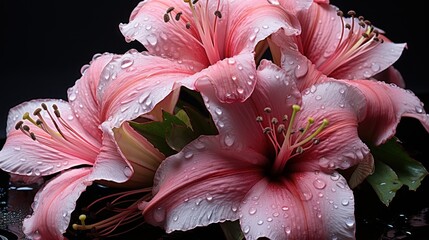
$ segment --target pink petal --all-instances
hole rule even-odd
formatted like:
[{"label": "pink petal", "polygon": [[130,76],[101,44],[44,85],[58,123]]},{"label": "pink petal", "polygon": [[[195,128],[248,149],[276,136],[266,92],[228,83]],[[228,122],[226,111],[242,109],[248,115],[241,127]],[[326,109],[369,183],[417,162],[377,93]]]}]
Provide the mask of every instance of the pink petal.
[{"label": "pink petal", "polygon": [[402,76],[402,75],[395,67],[391,66],[390,67],[383,71],[375,75],[374,78],[379,81],[383,81],[387,83],[392,83],[402,88],[405,88],[405,82]]},{"label": "pink petal", "polygon": [[[30,127],[30,131],[34,133],[36,137],[36,142],[22,132],[14,128],[17,122],[20,121],[25,112],[33,113],[36,108],[41,108],[41,104],[45,103],[52,113],[52,105],[57,104],[62,116],[72,128],[94,147],[98,151],[100,144],[97,140],[92,137],[80,123],[74,115],[69,104],[61,100],[43,99],[39,100],[34,100],[23,103],[11,109],[8,117],[7,130],[7,139],[0,153],[0,168],[8,172],[21,175],[32,176],[47,176],[78,165],[91,165],[95,159],[97,152],[88,150],[82,147],[88,144],[78,145],[81,143],[69,144],[64,144],[65,140],[51,140],[51,136],[38,127],[25,120],[26,124]],[[55,128],[52,123],[49,116],[42,111],[41,113],[51,128]],[[42,143],[43,139],[47,139],[46,143]],[[64,135],[67,131],[63,128]],[[33,119],[38,119],[34,116]]]},{"label": "pink petal", "polygon": [[289,167],[293,168],[297,171],[307,171],[320,169],[320,167],[332,169],[338,168],[345,169],[355,165],[364,159],[369,152],[368,148],[361,140],[358,134],[358,123],[365,117],[366,111],[366,104],[364,95],[358,89],[338,81],[331,81],[312,86],[304,92],[303,103],[297,123],[301,123],[296,128],[304,127],[311,116],[314,120],[313,126],[308,133],[314,132],[320,125],[323,119],[327,119],[329,123],[325,129],[315,137],[321,141],[316,145],[305,151],[305,153],[296,157],[290,161]]},{"label": "pink petal", "polygon": [[69,225],[71,213],[75,210],[77,200],[81,194],[91,182],[88,182],[86,178],[91,169],[88,168],[81,168],[77,169],[73,169],[65,172],[50,180],[43,188],[39,190],[35,197],[33,205],[33,214],[25,219],[23,223],[23,232],[32,239],[64,239],[63,234]]},{"label": "pink petal", "polygon": [[102,119],[108,120],[112,125],[112,127],[119,127],[123,121],[135,119],[141,115],[150,112],[154,107],[174,90],[179,88],[183,85],[189,88],[193,89],[193,82],[184,79],[194,74],[193,70],[185,63],[174,62],[164,58],[149,55],[146,53],[141,53],[131,50],[124,54],[116,57],[108,64],[102,74],[105,78],[100,81],[98,94],[101,100],[101,113]]},{"label": "pink petal", "polygon": [[429,116],[425,111],[423,104],[417,96],[413,92],[404,89],[397,86],[377,81],[363,80],[356,80],[354,81],[349,81],[348,83],[359,88],[366,97],[367,105],[366,110],[367,114],[363,122],[359,125],[360,135],[366,140],[377,145],[381,144],[395,135],[397,126],[399,124],[401,117],[411,117],[418,120],[429,133]]},{"label": "pink petal", "polygon": [[221,222],[228,220],[238,220],[237,212],[239,204],[246,193],[262,176],[262,168],[248,162],[259,162],[266,161],[264,157],[249,149],[239,151],[232,147],[225,149],[223,138],[215,137],[201,137],[188,145],[179,153],[168,158],[162,163],[156,174],[154,190],[154,198],[148,203],[141,204],[145,220],[151,224],[164,227],[167,232],[171,232],[175,230],[188,230],[200,226],[206,226],[212,223]]},{"label": "pink petal", "polygon": [[[157,1],[142,1],[133,11],[130,17],[129,23],[120,25],[120,30],[125,37],[126,41],[132,41],[137,40],[142,43],[149,52],[161,56],[165,56],[172,59],[187,59],[199,62],[206,66],[209,64],[204,48],[195,40],[197,34],[194,28],[188,30],[185,26],[187,21],[192,21],[192,14],[188,5],[182,1],[178,0],[161,0]],[[179,22],[174,19],[171,19],[168,23],[164,22],[164,15],[169,7],[174,7],[173,17],[179,12],[183,13]]]},{"label": "pink petal", "polygon": [[95,161],[93,168],[93,170],[88,178],[90,181],[101,180],[108,181],[116,183],[122,183],[126,181],[133,176],[134,171],[131,165],[128,161],[123,155],[120,151],[115,141],[113,133],[108,123],[102,123],[103,136],[102,145],[100,152]]},{"label": "pink petal", "polygon": [[230,58],[225,59],[207,68],[197,75],[200,76],[197,82],[197,90],[201,90],[201,85],[212,84],[216,91],[216,97],[223,102],[231,103],[236,101],[243,102],[248,98],[254,89],[256,81],[256,66],[254,60],[254,55],[251,53],[244,53]]},{"label": "pink petal", "polygon": [[[138,5],[131,14],[129,23],[120,25],[121,31],[128,41],[136,39],[142,43],[149,52],[175,59],[188,59],[197,61],[207,66],[225,58],[234,56],[246,49],[246,52],[252,52],[257,43],[282,28],[286,35],[299,35],[299,25],[295,17],[277,6],[273,6],[265,1],[237,1],[233,2],[221,1],[217,4],[209,4],[202,0],[195,4],[197,21],[193,16],[189,6],[178,0],[172,1],[147,1]],[[181,11],[182,15],[179,21],[171,18],[166,24],[163,17],[169,7],[175,7],[171,13],[173,18]],[[197,29],[201,23],[205,29],[204,36]],[[217,9],[221,12],[222,18],[217,18],[214,14]],[[187,22],[191,24],[190,30],[185,27]]]},{"label": "pink petal", "polygon": [[300,173],[294,173],[278,182],[271,182],[264,178],[252,188],[240,206],[240,224],[246,239],[251,240],[266,237],[272,239],[354,239],[355,228],[354,207],[354,202],[353,193],[347,185],[346,180],[337,173],[330,175],[319,172],[304,172]]},{"label": "pink petal", "polygon": [[68,89],[68,99],[70,104],[81,122],[85,123],[87,131],[93,135],[97,139],[101,139],[101,133],[99,126],[104,119],[101,119],[100,112],[100,102],[97,96],[97,89],[100,79],[104,77],[101,74],[104,68],[114,55],[105,53],[101,55],[95,55],[90,64],[83,67],[82,76],[79,80],[77,80],[74,86]]}]

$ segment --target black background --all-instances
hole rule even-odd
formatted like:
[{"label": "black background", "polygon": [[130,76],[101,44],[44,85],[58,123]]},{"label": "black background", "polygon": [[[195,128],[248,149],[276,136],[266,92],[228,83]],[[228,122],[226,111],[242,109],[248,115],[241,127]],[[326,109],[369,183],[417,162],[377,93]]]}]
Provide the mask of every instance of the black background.
[{"label": "black background", "polygon": [[[51,0],[39,1],[1,0],[0,15],[2,24],[0,77],[2,86],[0,88],[0,138],[4,138],[7,115],[10,108],[25,101],[40,98],[66,98],[66,91],[81,76],[80,68],[89,62],[94,54],[106,52],[123,53],[132,47],[140,51],[144,48],[137,42],[126,43],[118,27],[120,23],[127,23],[130,14],[139,1],[111,1],[95,0],[55,1]],[[424,14],[425,8],[407,1],[375,0],[330,1],[345,12],[352,9],[369,20],[376,26],[386,31],[386,36],[396,43],[407,42],[408,48],[394,65],[402,74],[408,88],[415,92],[429,106],[429,80],[426,73],[429,64],[424,34],[429,30]],[[411,227],[407,222],[411,217],[428,209],[429,183],[427,177],[416,193],[403,188],[388,208],[382,205],[366,184],[356,191],[356,202],[358,222],[358,239],[379,239],[380,234],[394,231],[399,237],[386,238],[382,239],[426,239],[429,234],[428,225],[422,228]],[[398,127],[398,134],[411,156],[420,161],[429,169],[429,155],[427,151],[429,136],[417,121],[404,119]],[[412,232],[407,238],[402,237]]]},{"label": "black background", "polygon": [[[0,75],[1,80],[0,95],[0,137],[4,138],[8,109],[24,101],[39,98],[66,98],[66,91],[80,76],[80,68],[91,60],[93,54],[105,52],[122,53],[131,48],[143,50],[143,46],[136,42],[126,43],[118,27],[120,23],[127,23],[131,12],[139,1],[115,1],[93,0],[55,1],[51,0],[37,1],[1,0],[1,13],[2,33]],[[345,12],[352,9],[372,22],[376,26],[386,31],[386,36],[395,42],[408,44],[408,48],[394,65],[403,74],[408,88],[418,94],[424,94],[429,91],[429,83],[425,71],[428,66],[427,53],[427,47],[423,43],[424,39],[423,34],[429,30],[424,17],[424,8],[405,1],[377,0],[354,0],[345,1],[337,0],[331,2]]]}]

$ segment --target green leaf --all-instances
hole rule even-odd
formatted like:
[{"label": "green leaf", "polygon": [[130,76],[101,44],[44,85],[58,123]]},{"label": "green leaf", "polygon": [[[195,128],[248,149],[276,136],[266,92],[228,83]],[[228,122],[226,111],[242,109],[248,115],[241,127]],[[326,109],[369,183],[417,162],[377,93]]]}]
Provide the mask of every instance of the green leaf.
[{"label": "green leaf", "polygon": [[389,166],[385,164],[381,161],[375,161],[375,170],[373,174],[367,177],[367,180],[371,185],[381,201],[382,201],[387,207],[396,194],[396,191],[400,189],[403,185],[398,178],[396,174]]},{"label": "green leaf", "polygon": [[382,161],[393,169],[398,176],[399,180],[411,190],[416,190],[421,185],[421,181],[429,174],[423,165],[423,164],[410,157],[403,147],[399,143],[396,138],[392,138],[384,144],[378,147],[372,148],[371,151],[374,157],[374,159]]},{"label": "green leaf", "polygon": [[173,128],[179,126],[187,127],[185,123],[177,117],[167,112],[163,111],[163,122],[157,122],[155,121],[142,123],[130,122],[130,126],[134,128],[138,132],[150,142],[154,145],[154,147],[161,151],[164,155],[169,156],[177,152],[176,147],[170,146],[166,136],[170,136]]},{"label": "green leaf", "polygon": [[203,135],[214,135],[218,134],[217,128],[211,118],[206,116],[203,114],[197,111],[193,108],[192,107],[184,106],[184,109],[189,117],[192,127],[194,131],[198,136]]},{"label": "green leaf", "polygon": [[166,132],[166,141],[169,146],[176,151],[180,151],[183,147],[198,137],[192,130],[192,129],[185,125],[186,126],[182,125],[173,124],[171,129],[170,130]]},{"label": "green leaf", "polygon": [[225,239],[230,240],[240,240],[244,239],[244,235],[242,231],[240,226],[239,221],[226,221],[221,223],[220,224],[222,230],[223,230],[225,237]]},{"label": "green leaf", "polygon": [[396,194],[396,191],[405,185],[411,190],[416,190],[421,185],[421,181],[429,174],[423,165],[423,164],[410,157],[403,147],[399,143],[395,137],[386,142],[385,144],[378,146],[370,146],[371,152],[375,161],[375,172],[367,178],[368,181],[372,186],[383,203],[388,206],[390,202]]}]

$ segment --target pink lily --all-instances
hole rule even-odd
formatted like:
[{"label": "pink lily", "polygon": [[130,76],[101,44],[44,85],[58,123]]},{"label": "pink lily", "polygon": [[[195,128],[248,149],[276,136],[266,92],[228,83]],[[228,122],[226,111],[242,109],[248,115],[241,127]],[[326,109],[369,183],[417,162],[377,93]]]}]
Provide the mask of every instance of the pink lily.
[{"label": "pink lily", "polygon": [[[358,17],[354,11],[348,11],[349,18],[344,17],[342,12],[335,5],[330,5],[328,1],[316,1],[308,8],[299,10],[296,14],[302,28],[301,34],[297,36],[276,35],[273,40],[281,49],[282,55],[281,64],[290,69],[294,68],[298,78],[307,78],[298,82],[299,89],[305,89],[318,82],[318,78],[322,75],[337,79],[367,79],[375,77],[388,82],[404,87],[404,82],[401,75],[392,65],[399,58],[406,47],[405,43],[394,43],[384,36],[384,32],[362,17]],[[307,73],[313,68],[321,73]],[[298,51],[301,55],[293,54]]]},{"label": "pink lily", "polygon": [[[365,115],[365,99],[361,92],[338,81],[325,83],[315,86],[314,90],[303,96],[297,89],[294,81],[286,76],[285,72],[270,62],[263,60],[258,71],[258,81],[252,96],[242,103],[225,104],[217,100],[211,86],[205,86],[202,92],[219,131],[218,136],[202,136],[188,145],[179,153],[164,160],[155,176],[154,199],[140,204],[145,220],[151,224],[164,227],[167,232],[178,230],[186,230],[219,222],[239,220],[244,236],[249,240],[265,237],[272,239],[353,239],[355,230],[354,203],[353,194],[344,177],[337,173],[335,169],[347,169],[364,160],[368,156],[369,148],[358,138],[357,125]],[[341,88],[347,88],[344,95],[339,92]]]},{"label": "pink lily", "polygon": [[[84,190],[95,181],[113,185],[120,183],[124,187],[144,187],[151,186],[154,173],[159,164],[165,157],[147,141],[132,130],[125,122],[143,115],[156,120],[162,110],[171,111],[178,96],[178,90],[181,85],[176,83],[175,79],[183,79],[191,73],[182,65],[168,60],[132,50],[122,55],[108,54],[98,55],[84,72],[82,77],[68,92],[68,101],[52,99],[40,99],[23,103],[10,110],[7,127],[7,139],[0,153],[0,168],[12,174],[30,177],[52,177],[38,192],[33,205],[33,215],[24,220],[24,233],[34,239],[63,239],[63,234],[69,224],[71,212],[75,209],[76,201]],[[155,85],[160,87],[152,89]]]},{"label": "pink lily", "polygon": [[147,0],[139,3],[131,14],[129,24],[120,24],[120,29],[127,41],[137,40],[142,43],[149,53],[171,59],[180,63],[185,60],[197,63],[189,66],[196,73],[192,77],[196,82],[196,86],[204,85],[206,80],[216,87],[216,95],[223,102],[245,101],[253,90],[256,82],[256,64],[254,59],[258,57],[259,48],[257,44],[275,32],[287,35],[296,35],[300,33],[300,29],[294,16],[285,11],[274,1],[263,1],[259,0],[245,1],[231,1],[219,0],[215,1],[203,0],[198,1],[184,0]]},{"label": "pink lily", "polygon": [[[377,145],[383,143],[394,135],[396,128],[402,116],[417,118],[429,131],[429,123],[421,102],[411,91],[397,88],[405,86],[401,73],[391,66],[400,56],[406,45],[394,43],[382,35],[383,32],[361,17],[357,17],[353,11],[349,12],[351,18],[344,18],[335,6],[329,5],[329,1],[315,1],[310,8],[298,11],[297,15],[303,29],[301,35],[294,37],[289,37],[277,34],[273,38],[273,42],[280,46],[281,58],[279,63],[288,73],[292,77],[298,78],[298,88],[302,91],[311,91],[310,87],[315,84],[327,81],[338,80],[344,81],[361,89],[366,97],[369,106],[367,110],[371,117],[361,124],[361,129],[367,129],[360,132],[360,136]],[[377,79],[382,81],[366,81],[361,79],[373,80]],[[366,131],[370,128],[374,131]]]}]

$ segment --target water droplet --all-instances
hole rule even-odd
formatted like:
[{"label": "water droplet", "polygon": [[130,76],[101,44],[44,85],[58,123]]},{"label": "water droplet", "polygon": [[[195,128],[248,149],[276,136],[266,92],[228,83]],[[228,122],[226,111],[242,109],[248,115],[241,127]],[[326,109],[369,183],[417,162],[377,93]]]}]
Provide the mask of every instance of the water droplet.
[{"label": "water droplet", "polygon": [[133,172],[130,167],[126,166],[126,168],[125,166],[123,172],[126,177],[130,177],[131,176]]},{"label": "water droplet", "polygon": [[230,135],[226,135],[224,139],[225,144],[229,147],[231,147],[234,143],[235,139]]},{"label": "water droplet", "polygon": [[21,147],[17,146],[19,147],[14,147],[15,152],[16,151],[20,151],[21,149]]},{"label": "water droplet", "polygon": [[380,65],[376,63],[372,63],[371,65],[371,69],[375,72],[379,71],[380,69]]},{"label": "water droplet", "polygon": [[278,212],[274,212],[273,215],[273,217],[278,217],[280,214]]},{"label": "water droplet", "polygon": [[72,102],[76,100],[77,96],[75,93],[71,93],[68,97],[70,99],[68,100]]},{"label": "water droplet", "polygon": [[252,34],[251,36],[250,34],[249,41],[254,41],[256,38],[256,34]]},{"label": "water droplet", "polygon": [[346,220],[346,226],[350,228],[354,227],[355,223],[355,220],[354,219],[350,219],[350,218]]},{"label": "water droplet", "polygon": [[206,197],[207,201],[212,201],[213,200],[213,196],[209,194],[207,194]]},{"label": "water droplet", "polygon": [[151,46],[155,46],[157,43],[157,39],[154,35],[150,35],[148,36],[147,36],[146,40],[148,41]]},{"label": "water droplet", "polygon": [[244,89],[240,87],[237,88],[237,93],[242,94],[244,93]]},{"label": "water droplet", "polygon": [[265,222],[263,220],[259,220],[257,223],[259,225],[261,225]]},{"label": "water droplet", "polygon": [[165,219],[165,209],[161,207],[159,207],[154,210],[154,214],[153,216],[155,221],[158,222],[163,222]]},{"label": "water droplet", "polygon": [[313,183],[314,187],[318,189],[324,189],[326,187],[326,183],[322,180],[320,179],[316,179]]},{"label": "water droplet", "polygon": [[364,71],[363,76],[366,78],[368,78],[372,76],[372,74],[368,71]]},{"label": "water droplet", "polygon": [[217,113],[215,114],[221,115],[222,113],[222,109],[218,108],[217,107],[215,111]]},{"label": "water droplet", "polygon": [[342,205],[344,206],[348,206],[349,205],[349,201],[347,199],[343,199],[341,202]]},{"label": "water droplet", "polygon": [[302,77],[306,74],[308,70],[308,66],[305,64],[301,65],[297,65],[297,67],[295,69],[295,75],[297,78],[301,78]]},{"label": "water droplet", "polygon": [[317,100],[321,100],[323,98],[319,95],[318,95],[314,98]]},{"label": "water droplet", "polygon": [[332,179],[330,180],[336,181],[340,179],[340,177],[339,173],[335,172],[333,173],[332,173],[330,177]]},{"label": "water droplet", "polygon": [[80,70],[81,75],[84,75],[87,70],[89,69],[90,65],[88,64],[86,64],[82,66]]},{"label": "water droplet", "polygon": [[237,212],[238,208],[234,206],[232,206],[231,209],[233,212]]},{"label": "water droplet", "polygon": [[339,93],[344,94],[345,93],[345,89],[344,88],[340,88],[339,91]]},{"label": "water droplet", "polygon": [[415,111],[416,109],[416,112],[421,114],[422,112],[423,114],[423,108],[419,106],[416,106]]},{"label": "water droplet", "polygon": [[336,184],[339,188],[344,189],[345,187],[344,183],[340,182],[336,182],[338,183]]},{"label": "water droplet", "polygon": [[307,201],[311,199],[312,197],[312,193],[310,192],[303,192],[301,195],[301,199],[305,201]]},{"label": "water droplet", "polygon": [[193,155],[193,152],[189,151],[190,152],[186,152],[184,156],[186,158],[184,159],[189,159],[193,157],[194,153]]},{"label": "water droplet", "polygon": [[268,2],[269,3],[273,5],[280,5],[279,1],[277,0],[267,0]]},{"label": "water droplet", "polygon": [[121,63],[121,65],[120,65],[122,69],[128,68],[129,67],[133,65],[134,61],[133,59],[129,59],[128,58],[124,59]]},{"label": "water droplet", "polygon": [[282,209],[284,211],[288,211],[289,209],[289,207],[285,206],[283,206]]},{"label": "water droplet", "polygon": [[286,234],[290,234],[291,233],[291,229],[288,225],[285,229]]},{"label": "water droplet", "polygon": [[264,29],[268,29],[270,27],[267,25],[263,25],[262,28]]},{"label": "water droplet", "polygon": [[316,92],[317,88],[315,85],[312,85],[310,88],[310,92],[312,93]]},{"label": "water droplet", "polygon": [[257,209],[253,207],[252,206],[249,210],[249,214],[252,215],[254,215],[257,211]]},{"label": "water droplet", "polygon": [[228,60],[228,64],[232,65],[236,63],[235,59],[233,58],[229,58]]},{"label": "water droplet", "polygon": [[40,176],[40,174],[41,174],[39,169],[35,169],[34,172],[34,173],[36,176]]},{"label": "water droplet", "polygon": [[243,232],[246,234],[250,232],[250,227],[251,226],[247,225],[243,227]]}]

